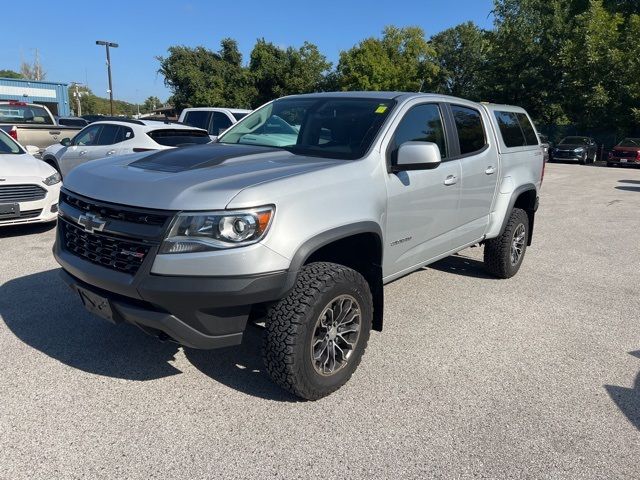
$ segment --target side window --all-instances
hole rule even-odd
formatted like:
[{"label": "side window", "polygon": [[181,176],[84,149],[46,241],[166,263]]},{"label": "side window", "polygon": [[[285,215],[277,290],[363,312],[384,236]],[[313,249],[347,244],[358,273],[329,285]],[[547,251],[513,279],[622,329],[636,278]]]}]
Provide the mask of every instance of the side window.
[{"label": "side window", "polygon": [[217,135],[232,125],[232,121],[224,114],[220,112],[213,112],[213,116],[210,129],[209,130],[210,135]]},{"label": "side window", "polygon": [[186,113],[184,123],[197,128],[208,129],[210,121],[211,112],[199,110],[195,110]]},{"label": "side window", "polygon": [[92,146],[97,144],[98,137],[102,126],[100,125],[94,125],[86,128],[75,136],[73,140],[73,145],[82,146]]},{"label": "side window", "polygon": [[527,145],[538,145],[538,140],[534,129],[529,119],[526,114],[522,113],[516,113],[516,116],[522,129]]},{"label": "side window", "polygon": [[511,112],[501,112],[497,111],[494,112],[504,143],[508,147],[519,147],[527,145],[524,135],[515,114]]},{"label": "side window", "polygon": [[114,144],[118,141],[117,139],[121,127],[118,125],[104,124],[98,138],[97,145],[110,145]]},{"label": "side window", "polygon": [[411,141],[426,142],[431,142],[437,144],[443,159],[448,156],[448,152],[445,139],[445,135],[442,118],[439,106],[435,104],[422,104],[411,108],[403,117],[394,134],[391,145],[391,162],[393,166],[397,162],[397,150],[403,143]]},{"label": "side window", "polygon": [[134,136],[133,130],[132,129],[128,127],[120,126],[114,143],[119,143],[128,140],[132,139]]},{"label": "side window", "polygon": [[451,105],[451,107],[458,135],[461,155],[469,154],[483,149],[486,144],[486,140],[484,128],[480,112],[471,108],[455,105]]}]

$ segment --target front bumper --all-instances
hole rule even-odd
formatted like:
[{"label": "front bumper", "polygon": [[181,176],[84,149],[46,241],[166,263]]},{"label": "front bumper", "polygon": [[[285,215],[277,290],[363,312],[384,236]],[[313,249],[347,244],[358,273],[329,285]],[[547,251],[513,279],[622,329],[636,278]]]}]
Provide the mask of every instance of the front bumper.
[{"label": "front bumper", "polygon": [[295,276],[286,271],[252,275],[217,277],[159,275],[151,273],[151,265],[157,252],[155,247],[134,276],[91,263],[61,248],[59,228],[53,251],[56,259],[63,269],[62,278],[75,292],[85,289],[109,302],[115,323],[124,322],[136,325],[148,333],[167,337],[185,346],[202,349],[220,348],[241,343],[243,334],[252,306],[277,300],[284,297],[293,284],[292,280]]},{"label": "front bumper", "polygon": [[621,158],[613,157],[607,159],[607,164],[609,165],[613,164],[618,165],[640,165],[640,161],[636,158],[624,157]]},{"label": "front bumper", "polygon": [[[21,217],[8,218],[4,219],[0,218],[0,226],[15,225],[31,223],[37,223],[52,222],[56,220],[58,216],[58,205],[60,189],[61,184],[60,183],[50,186],[46,186],[43,184],[39,185],[47,191],[46,195],[42,200],[28,201],[24,201],[18,202],[21,214]],[[4,182],[3,185],[9,185]],[[37,183],[35,182],[27,182],[30,183]]]}]

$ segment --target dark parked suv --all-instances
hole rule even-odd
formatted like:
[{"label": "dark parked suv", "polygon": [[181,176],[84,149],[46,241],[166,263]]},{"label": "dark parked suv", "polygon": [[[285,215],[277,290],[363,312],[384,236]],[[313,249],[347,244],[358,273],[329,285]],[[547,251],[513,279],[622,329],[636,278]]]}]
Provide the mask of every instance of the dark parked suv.
[{"label": "dark parked suv", "polygon": [[583,165],[587,163],[594,163],[597,159],[597,146],[595,141],[591,137],[577,136],[571,136],[563,138],[556,147],[551,150],[550,160],[567,160],[578,161],[579,164]]}]

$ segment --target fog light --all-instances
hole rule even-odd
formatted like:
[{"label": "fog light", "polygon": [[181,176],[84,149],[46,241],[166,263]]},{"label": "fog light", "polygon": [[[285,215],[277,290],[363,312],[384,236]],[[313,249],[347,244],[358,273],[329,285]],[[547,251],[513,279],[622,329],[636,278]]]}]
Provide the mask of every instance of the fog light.
[{"label": "fog light", "polygon": [[52,205],[50,211],[52,212],[50,213],[54,213],[58,212],[59,208],[58,209],[58,205],[57,203]]}]

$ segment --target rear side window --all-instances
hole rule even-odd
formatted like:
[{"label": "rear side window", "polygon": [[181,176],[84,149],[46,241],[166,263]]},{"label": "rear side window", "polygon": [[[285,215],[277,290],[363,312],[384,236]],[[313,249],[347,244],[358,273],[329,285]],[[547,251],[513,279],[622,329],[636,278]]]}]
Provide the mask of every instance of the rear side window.
[{"label": "rear side window", "polygon": [[522,129],[521,129],[516,115],[512,112],[502,112],[496,111],[494,113],[505,145],[510,148],[513,147],[519,147],[527,145]]},{"label": "rear side window", "polygon": [[409,110],[402,119],[396,130],[392,142],[391,161],[394,166],[397,161],[397,153],[398,149],[402,144],[410,141],[425,142],[431,142],[438,145],[442,158],[446,158],[448,154],[445,140],[445,136],[441,114],[439,106],[435,104],[422,104],[414,107]]},{"label": "rear side window", "polygon": [[18,103],[9,103],[0,105],[0,123],[21,123],[30,124],[53,125],[53,120],[47,111],[42,107]]},{"label": "rear side window", "polygon": [[197,144],[203,144],[210,143],[211,139],[207,132],[197,130],[175,129],[163,129],[148,132],[147,135],[160,145],[175,147]]},{"label": "rear side window", "polygon": [[461,155],[469,154],[483,149],[486,144],[486,138],[480,112],[474,109],[466,107],[451,105],[451,108],[456,126],[459,140]]},{"label": "rear side window", "polygon": [[188,112],[185,116],[183,123],[197,128],[201,128],[207,130],[209,127],[211,112],[203,111],[199,111],[194,111]]},{"label": "rear side window", "polygon": [[224,114],[220,112],[213,112],[213,117],[209,131],[210,135],[218,135],[228,128],[232,125],[232,121]]},{"label": "rear side window", "polygon": [[237,121],[241,120],[243,118],[248,114],[246,113],[232,112],[232,114],[236,120]]},{"label": "rear side window", "polygon": [[120,130],[121,127],[117,125],[104,124],[101,131],[97,141],[94,145],[111,145],[117,143]]},{"label": "rear side window", "polygon": [[538,145],[538,140],[534,129],[528,117],[523,113],[515,113],[524,134],[527,145]]}]

